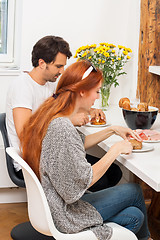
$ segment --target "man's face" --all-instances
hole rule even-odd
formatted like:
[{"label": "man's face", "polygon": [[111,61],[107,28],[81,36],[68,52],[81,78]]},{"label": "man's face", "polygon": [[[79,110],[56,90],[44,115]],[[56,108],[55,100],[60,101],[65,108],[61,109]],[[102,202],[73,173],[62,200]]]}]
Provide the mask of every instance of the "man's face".
[{"label": "man's face", "polygon": [[44,71],[43,73],[43,77],[44,81],[55,82],[60,75],[64,72],[64,67],[66,64],[67,59],[66,55],[63,54],[59,52],[56,57],[55,61],[51,63],[45,65]]}]

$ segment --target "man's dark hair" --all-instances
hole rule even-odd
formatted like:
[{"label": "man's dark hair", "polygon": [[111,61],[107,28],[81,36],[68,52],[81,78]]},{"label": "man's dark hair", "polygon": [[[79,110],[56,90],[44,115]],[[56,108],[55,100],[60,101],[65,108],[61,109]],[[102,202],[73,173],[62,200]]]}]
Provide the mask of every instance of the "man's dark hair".
[{"label": "man's dark hair", "polygon": [[68,60],[72,55],[72,54],[70,50],[69,45],[63,38],[55,36],[45,36],[36,43],[33,48],[32,53],[32,63],[33,67],[37,67],[39,59],[43,59],[46,63],[50,63],[55,61],[56,56],[59,52],[67,56]]}]

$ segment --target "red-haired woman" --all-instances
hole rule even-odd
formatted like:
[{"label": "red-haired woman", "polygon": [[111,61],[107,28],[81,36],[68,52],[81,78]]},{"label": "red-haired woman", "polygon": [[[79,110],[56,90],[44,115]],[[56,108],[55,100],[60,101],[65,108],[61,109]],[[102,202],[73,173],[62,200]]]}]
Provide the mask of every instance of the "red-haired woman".
[{"label": "red-haired woman", "polygon": [[[56,93],[42,104],[38,110],[34,113],[26,124],[20,138],[24,158],[34,171],[40,180],[46,195],[56,227],[61,231],[67,233],[74,233],[89,228],[95,233],[98,239],[102,240],[110,239],[112,235],[112,229],[107,224],[108,221],[115,222],[131,230],[137,235],[139,239],[148,239],[149,235],[145,205],[141,189],[137,184],[125,184],[113,187],[96,192],[91,193],[87,193],[87,189],[101,178],[119,154],[130,154],[133,148],[127,138],[130,135],[137,139],[137,137],[131,129],[118,126],[112,126],[96,133],[85,137],[79,133],[72,123],[72,119],[79,110],[83,110],[88,111],[98,97],[103,80],[101,71],[97,69],[88,61],[80,61],[73,64],[66,69],[57,86]],[[86,154],[85,150],[91,147],[114,134],[119,134],[124,140],[113,145],[109,150],[98,162],[91,166],[85,158]]]}]

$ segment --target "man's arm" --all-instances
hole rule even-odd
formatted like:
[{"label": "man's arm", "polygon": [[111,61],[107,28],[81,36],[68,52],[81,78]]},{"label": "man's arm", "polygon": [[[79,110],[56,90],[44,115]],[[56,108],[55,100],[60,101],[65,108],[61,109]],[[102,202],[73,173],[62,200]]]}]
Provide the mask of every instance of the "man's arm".
[{"label": "man's arm", "polygon": [[17,107],[19,108],[14,108],[13,111],[13,118],[16,131],[18,137],[19,137],[25,123],[30,117],[32,114],[32,110],[27,108]]}]

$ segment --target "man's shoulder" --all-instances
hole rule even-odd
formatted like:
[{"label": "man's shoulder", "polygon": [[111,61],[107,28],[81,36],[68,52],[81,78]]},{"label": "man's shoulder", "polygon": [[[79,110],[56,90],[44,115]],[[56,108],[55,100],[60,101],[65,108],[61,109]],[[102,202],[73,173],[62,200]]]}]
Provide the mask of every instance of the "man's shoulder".
[{"label": "man's shoulder", "polygon": [[11,82],[10,89],[12,91],[21,91],[25,90],[26,93],[28,91],[29,92],[33,90],[33,92],[36,88],[38,84],[31,78],[27,72],[22,72],[17,78],[16,77],[12,83]]},{"label": "man's shoulder", "polygon": [[28,79],[29,81],[29,77],[27,73],[21,72],[19,76],[18,76],[12,81],[11,86],[11,87],[16,86],[25,85],[23,84],[27,85],[29,83]]},{"label": "man's shoulder", "polygon": [[54,82],[46,82],[46,84],[44,85],[39,85],[35,80],[34,82],[34,78],[33,80],[28,73],[29,72],[21,72],[21,74],[15,78],[12,82],[10,86],[10,89],[14,90],[18,89],[21,90],[19,89],[24,89],[25,87],[26,92],[28,88],[28,91],[34,90],[35,92],[37,88],[38,89],[44,87],[44,89],[47,89],[47,91],[52,92],[50,93],[55,92],[56,86],[57,84]]}]

